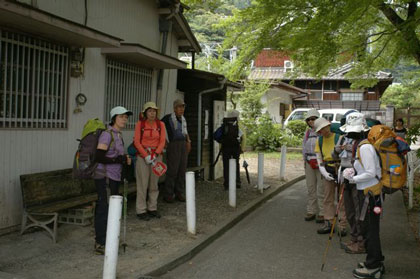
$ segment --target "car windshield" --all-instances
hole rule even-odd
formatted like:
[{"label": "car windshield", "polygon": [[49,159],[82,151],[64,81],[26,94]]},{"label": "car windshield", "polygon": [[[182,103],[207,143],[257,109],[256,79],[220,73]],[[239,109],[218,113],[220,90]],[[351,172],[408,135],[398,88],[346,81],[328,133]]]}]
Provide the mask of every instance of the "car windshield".
[{"label": "car windshield", "polygon": [[303,111],[299,111],[295,112],[291,117],[290,120],[304,120],[307,112]]},{"label": "car windshield", "polygon": [[339,122],[343,117],[343,114],[338,114],[340,113],[336,114],[335,121]]},{"label": "car windshield", "polygon": [[323,113],[322,116],[324,118],[331,122],[332,121],[333,121],[334,114],[332,113]]}]

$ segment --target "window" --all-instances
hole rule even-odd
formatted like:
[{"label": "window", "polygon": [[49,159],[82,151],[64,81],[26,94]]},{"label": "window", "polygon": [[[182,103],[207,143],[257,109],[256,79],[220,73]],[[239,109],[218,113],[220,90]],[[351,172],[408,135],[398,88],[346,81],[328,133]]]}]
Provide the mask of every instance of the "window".
[{"label": "window", "polygon": [[135,125],[138,120],[138,116],[146,102],[150,101],[152,84],[152,70],[142,68],[138,66],[107,59],[107,69],[105,110],[106,120],[110,121],[109,111],[116,106],[123,106],[133,112],[133,117],[130,117],[126,127],[129,129],[134,129]]},{"label": "window", "polygon": [[332,113],[323,113],[321,117],[326,119],[331,122],[333,121],[334,114]]},{"label": "window", "polygon": [[363,101],[363,92],[342,92],[341,95],[342,101]]},{"label": "window", "polygon": [[322,91],[320,90],[311,90],[310,92],[309,99],[314,100],[322,100]]},{"label": "window", "polygon": [[307,112],[305,111],[296,111],[290,118],[290,120],[304,120]]},{"label": "window", "polygon": [[68,48],[49,42],[18,33],[10,32],[0,29],[0,128],[67,128],[67,102],[68,64]]}]

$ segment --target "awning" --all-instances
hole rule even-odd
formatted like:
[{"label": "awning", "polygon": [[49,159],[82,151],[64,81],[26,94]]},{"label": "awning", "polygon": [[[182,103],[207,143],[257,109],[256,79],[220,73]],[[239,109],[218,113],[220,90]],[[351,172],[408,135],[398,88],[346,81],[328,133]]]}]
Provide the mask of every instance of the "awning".
[{"label": "awning", "polygon": [[186,63],[173,57],[165,55],[145,47],[139,44],[135,44],[121,43],[121,46],[118,48],[102,48],[102,54],[105,54],[109,57],[122,61],[134,64],[140,65],[146,68],[161,69],[184,69],[188,66]]},{"label": "awning", "polygon": [[67,44],[67,45],[81,47],[119,47],[121,39],[109,35],[85,26],[57,16],[35,8],[29,5],[14,2],[10,2],[6,0],[0,0],[0,27],[4,27],[15,30],[37,35],[46,39]]}]

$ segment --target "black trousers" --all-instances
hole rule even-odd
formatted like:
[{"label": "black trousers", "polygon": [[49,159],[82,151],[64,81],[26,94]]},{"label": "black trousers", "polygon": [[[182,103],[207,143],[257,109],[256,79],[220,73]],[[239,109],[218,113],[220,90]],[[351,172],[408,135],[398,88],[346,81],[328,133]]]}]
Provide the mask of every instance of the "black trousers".
[{"label": "black trousers", "polygon": [[102,179],[95,179],[95,184],[98,196],[96,203],[95,212],[95,239],[97,243],[101,245],[105,245],[106,237],[107,224],[108,212],[108,197],[106,188],[108,180],[111,195],[118,195],[118,189],[120,182],[109,179],[104,178]]},{"label": "black trousers", "polygon": [[350,233],[352,242],[363,241],[363,237],[361,228],[360,213],[361,209],[359,200],[363,200],[364,196],[362,191],[358,191],[355,184],[350,184],[346,178],[344,181],[345,187],[343,195],[344,203],[345,207],[346,217],[350,227]]},{"label": "black trousers", "polygon": [[162,192],[164,197],[172,198],[174,194],[179,195],[185,195],[185,176],[187,165],[188,158],[188,154],[186,150],[186,140],[181,141],[176,141],[168,143],[166,150],[167,158],[167,170],[165,180],[165,184]]},{"label": "black trousers", "polygon": [[[369,203],[365,218],[362,224],[362,232],[365,239],[365,243],[367,254],[365,264],[366,268],[372,269],[377,268],[381,266],[384,260],[384,256],[382,254],[380,238],[380,215],[375,214],[373,210],[375,206],[382,207],[380,195],[375,196],[369,196]],[[361,209],[363,204],[364,196],[361,202]]]},{"label": "black trousers", "polygon": [[228,147],[223,147],[222,152],[223,163],[223,167],[224,185],[225,189],[229,189],[229,159],[236,159],[236,186],[239,187],[241,183],[240,178],[240,171],[239,160],[240,154],[239,147],[232,147],[234,148]]}]

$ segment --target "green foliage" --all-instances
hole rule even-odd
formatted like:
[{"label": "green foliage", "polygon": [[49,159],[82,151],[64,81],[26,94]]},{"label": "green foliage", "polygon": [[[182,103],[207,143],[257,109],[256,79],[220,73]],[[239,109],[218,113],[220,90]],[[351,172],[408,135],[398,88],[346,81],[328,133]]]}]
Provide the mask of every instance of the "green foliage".
[{"label": "green foliage", "polygon": [[410,86],[402,85],[393,85],[388,87],[381,98],[382,104],[391,105],[395,106],[395,108],[405,108],[418,105],[419,88],[414,88]]},{"label": "green foliage", "polygon": [[305,132],[308,127],[305,121],[301,120],[291,120],[293,121],[289,121],[286,128],[294,135],[298,137],[303,138],[303,136]]},{"label": "green foliage", "polygon": [[[418,124],[412,125],[411,127],[407,129],[407,133],[405,138],[409,145],[410,144],[418,143],[418,140],[420,136],[420,123]],[[416,154],[420,159],[420,149],[418,149]]]},{"label": "green foliage", "polygon": [[242,116],[243,118],[255,121],[261,114],[261,110],[265,107],[261,102],[261,98],[267,91],[269,87],[269,84],[265,83],[246,82],[244,85],[245,89],[239,96],[239,102],[242,112]]},{"label": "green foliage", "polygon": [[300,136],[293,135],[290,131],[282,129],[279,124],[274,124],[269,115],[267,114],[262,114],[256,122],[248,121],[245,125],[247,128],[247,144],[257,150],[272,151],[276,150],[283,145],[291,147],[301,146],[302,142],[303,135],[299,137]]},{"label": "green foliage", "polygon": [[420,14],[417,7],[417,1],[399,0],[392,1],[384,0],[345,0],[323,1],[301,0],[278,0],[274,1],[260,0],[254,0],[249,7],[242,10],[233,10],[234,17],[227,17],[223,25],[227,32],[228,37],[225,41],[225,47],[237,46],[241,51],[235,67],[231,68],[231,77],[239,77],[243,71],[263,48],[268,47],[279,50],[287,51],[295,62],[298,71],[317,77],[327,74],[329,70],[343,64],[354,61],[354,69],[346,76],[354,81],[356,87],[364,86],[369,87],[376,83],[377,79],[372,73],[385,68],[392,68],[400,59],[410,59],[420,64],[420,51],[419,34]]}]

